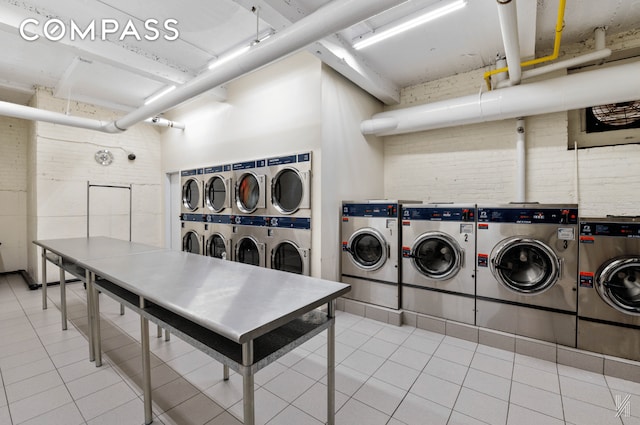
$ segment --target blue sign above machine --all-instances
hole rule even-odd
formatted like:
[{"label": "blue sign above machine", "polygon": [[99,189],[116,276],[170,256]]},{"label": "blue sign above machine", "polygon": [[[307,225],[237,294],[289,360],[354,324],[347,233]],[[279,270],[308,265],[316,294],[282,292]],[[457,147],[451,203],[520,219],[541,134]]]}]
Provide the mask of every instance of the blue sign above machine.
[{"label": "blue sign above machine", "polygon": [[261,160],[250,161],[239,163],[234,163],[232,167],[234,171],[239,170],[244,170],[256,168],[260,168],[265,167],[267,161],[263,159]]},{"label": "blue sign above machine", "polygon": [[192,214],[184,213],[182,214],[181,215],[181,220],[183,221],[196,222],[201,222],[205,221],[203,217],[206,217],[201,214]]},{"label": "blue sign above machine", "polygon": [[417,220],[440,221],[454,221],[471,222],[475,221],[475,211],[471,208],[403,208],[402,216],[403,220]]},{"label": "blue sign above machine", "polygon": [[377,204],[363,203],[361,204],[344,204],[342,213],[343,217],[397,217],[398,203],[381,203]]},{"label": "blue sign above machine", "polygon": [[497,223],[534,224],[577,224],[578,218],[578,209],[547,209],[541,208],[537,209],[533,208],[529,209],[507,208],[478,208],[478,222]]},{"label": "blue sign above machine", "polygon": [[205,222],[209,223],[228,224],[232,224],[231,216],[230,215],[208,214],[204,216],[205,218]]},{"label": "blue sign above machine", "polygon": [[202,168],[198,168],[200,169],[185,170],[181,171],[181,176],[184,177],[199,175],[201,175],[204,173],[204,169]]},{"label": "blue sign above machine", "polygon": [[580,225],[580,236],[606,236],[617,237],[636,238],[640,238],[640,223],[621,223],[581,222]]},{"label": "blue sign above machine", "polygon": [[204,168],[204,174],[210,174],[231,171],[231,166],[232,165],[228,164],[227,165],[223,165],[208,167]]},{"label": "blue sign above machine", "polygon": [[303,153],[305,154],[291,155],[280,157],[270,158],[266,161],[268,166],[272,166],[290,164],[298,162],[306,162],[310,161],[310,153]]}]

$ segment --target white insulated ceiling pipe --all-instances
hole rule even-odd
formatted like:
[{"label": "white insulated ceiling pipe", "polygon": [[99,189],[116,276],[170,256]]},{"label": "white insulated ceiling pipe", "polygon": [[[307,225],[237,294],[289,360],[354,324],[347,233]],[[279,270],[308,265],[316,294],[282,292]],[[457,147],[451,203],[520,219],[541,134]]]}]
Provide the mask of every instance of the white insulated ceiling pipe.
[{"label": "white insulated ceiling pipe", "polygon": [[[0,115],[30,120],[48,122],[110,133],[120,133],[138,123],[148,119],[153,120],[157,115],[178,105],[187,100],[295,52],[318,40],[357,23],[399,4],[407,0],[335,0],[269,38],[255,45],[245,54],[197,77],[157,100],[134,111],[115,121],[108,122],[79,117],[74,117],[61,113],[0,101]],[[174,128],[184,127],[178,123],[172,123]],[[161,125],[171,126],[163,121]]]},{"label": "white insulated ceiling pipe", "polygon": [[492,121],[578,109],[598,105],[632,101],[640,98],[640,85],[637,77],[640,73],[640,60],[627,64],[564,76],[548,80],[509,87],[502,89],[401,109],[379,113],[361,123],[362,134],[392,135]]},{"label": "white insulated ceiling pipe", "polygon": [[517,18],[516,0],[497,0],[499,20],[504,44],[510,84],[515,85],[520,84],[522,76],[520,61],[520,51]]},{"label": "white insulated ceiling pipe", "polygon": [[316,41],[355,24],[405,1],[406,0],[335,0],[265,40],[255,45],[246,53],[233,60],[221,65],[206,73],[188,82],[152,103],[136,110],[115,121],[115,126],[121,130],[125,130],[138,122],[165,111],[193,97],[295,52]]}]

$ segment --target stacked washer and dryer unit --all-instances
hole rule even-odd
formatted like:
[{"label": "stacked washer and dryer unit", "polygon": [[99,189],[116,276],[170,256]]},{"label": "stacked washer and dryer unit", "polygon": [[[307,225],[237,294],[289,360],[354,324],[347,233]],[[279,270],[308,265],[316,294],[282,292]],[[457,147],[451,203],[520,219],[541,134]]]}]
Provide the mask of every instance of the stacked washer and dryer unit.
[{"label": "stacked washer and dryer unit", "polygon": [[310,275],[311,225],[311,153],[298,154],[185,171],[182,172],[182,216],[183,250],[244,263],[302,274]]}]

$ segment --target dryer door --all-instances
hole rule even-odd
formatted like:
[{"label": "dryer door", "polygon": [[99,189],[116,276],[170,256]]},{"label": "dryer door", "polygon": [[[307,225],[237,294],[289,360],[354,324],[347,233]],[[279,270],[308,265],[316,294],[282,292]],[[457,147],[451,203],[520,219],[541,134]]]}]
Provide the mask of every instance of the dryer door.
[{"label": "dryer door", "polygon": [[274,206],[281,214],[293,214],[300,208],[310,208],[309,186],[310,172],[300,172],[296,169],[287,167],[281,170],[273,177],[271,187],[271,199]]},{"label": "dryer door", "polygon": [[182,239],[182,251],[191,253],[200,254],[201,252],[201,246],[200,237],[196,231],[190,230],[185,233]]},{"label": "dryer door", "polygon": [[383,266],[389,256],[389,246],[385,240],[384,236],[378,231],[372,228],[362,228],[353,233],[343,249],[349,252],[352,260],[356,266],[364,270],[369,271],[377,270]]},{"label": "dryer door", "polygon": [[431,279],[438,280],[446,280],[455,276],[461,268],[463,263],[463,252],[456,240],[449,235],[441,232],[428,232],[423,234],[415,241],[410,254],[412,265],[423,275]]},{"label": "dryer door", "polygon": [[191,211],[195,211],[200,205],[200,193],[199,182],[195,178],[191,178],[183,183],[182,190],[182,201],[183,205],[187,210]]},{"label": "dryer door", "polygon": [[239,177],[236,183],[235,196],[236,194],[236,204],[240,211],[244,213],[253,213],[257,208],[266,208],[265,195],[265,191],[264,187],[265,183],[265,175],[258,175],[252,172],[247,171]]},{"label": "dryer door", "polygon": [[282,241],[271,251],[271,268],[274,269],[298,274],[309,275],[308,258],[308,250],[304,250],[300,248],[292,241]]},{"label": "dryer door", "polygon": [[230,179],[225,179],[219,175],[213,175],[207,182],[205,186],[205,201],[208,208],[214,212],[218,213],[225,209],[230,207],[231,192],[230,189]]},{"label": "dryer door", "polygon": [[239,239],[236,246],[235,255],[235,261],[247,264],[264,267],[265,264],[264,259],[265,245],[262,243],[258,243],[256,239],[250,236],[244,236]]},{"label": "dryer door", "polygon": [[560,277],[560,261],[552,249],[541,241],[533,239],[515,237],[503,240],[494,249],[491,255],[491,270],[495,278],[506,288],[516,293],[530,295],[542,293],[554,285]]},{"label": "dryer door", "polygon": [[620,312],[632,315],[640,315],[640,257],[632,256],[616,257],[604,264],[598,271],[596,275],[596,288],[598,293],[605,302]]},{"label": "dryer door", "polygon": [[225,260],[230,258],[230,253],[228,247],[228,242],[222,235],[218,233],[214,233],[208,238],[206,245],[206,251],[207,255],[215,258],[219,258]]}]

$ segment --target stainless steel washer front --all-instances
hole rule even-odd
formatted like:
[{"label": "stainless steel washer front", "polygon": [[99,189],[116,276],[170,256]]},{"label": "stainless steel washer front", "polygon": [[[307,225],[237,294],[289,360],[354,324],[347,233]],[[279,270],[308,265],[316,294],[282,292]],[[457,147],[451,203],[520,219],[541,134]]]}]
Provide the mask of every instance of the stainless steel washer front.
[{"label": "stainless steel washer front", "polygon": [[267,219],[269,227],[267,231],[267,267],[270,268],[297,274],[310,275],[311,265],[311,218],[274,217],[270,217]]}]

